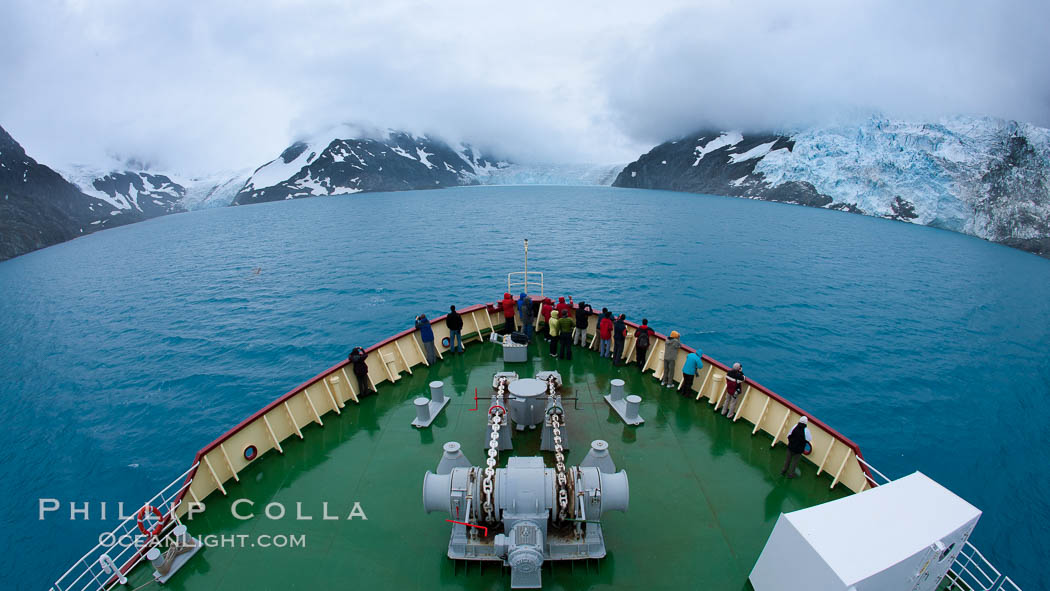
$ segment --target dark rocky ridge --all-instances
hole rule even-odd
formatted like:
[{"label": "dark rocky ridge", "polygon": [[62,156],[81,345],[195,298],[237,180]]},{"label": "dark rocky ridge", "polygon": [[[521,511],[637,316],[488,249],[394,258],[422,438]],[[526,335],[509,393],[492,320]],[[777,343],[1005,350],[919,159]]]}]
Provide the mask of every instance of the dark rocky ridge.
[{"label": "dark rocky ridge", "polygon": [[145,219],[141,214],[110,215],[114,210],[110,204],[102,200],[85,194],[53,170],[38,163],[26,154],[24,149],[0,126],[0,260],[4,260],[38,249],[102,229]]}]

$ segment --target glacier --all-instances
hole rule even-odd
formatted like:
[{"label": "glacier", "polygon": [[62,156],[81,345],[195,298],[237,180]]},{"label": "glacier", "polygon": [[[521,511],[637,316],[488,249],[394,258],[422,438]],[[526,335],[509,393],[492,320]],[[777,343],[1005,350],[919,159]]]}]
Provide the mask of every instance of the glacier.
[{"label": "glacier", "polygon": [[562,164],[558,163],[536,164],[525,164],[511,163],[501,168],[478,171],[475,177],[481,185],[553,185],[570,186],[611,185],[625,164]]},{"label": "glacier", "polygon": [[960,232],[1050,256],[1050,130],[1030,124],[990,117],[956,116],[921,122],[874,116],[860,122],[767,133],[716,131],[700,132],[665,142],[626,167],[613,184],[617,186],[688,191],[778,201],[849,211]]}]

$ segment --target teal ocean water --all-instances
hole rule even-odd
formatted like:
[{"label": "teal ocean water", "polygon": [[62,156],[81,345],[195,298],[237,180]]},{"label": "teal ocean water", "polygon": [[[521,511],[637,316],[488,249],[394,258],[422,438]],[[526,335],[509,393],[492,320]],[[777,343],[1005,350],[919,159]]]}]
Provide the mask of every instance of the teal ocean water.
[{"label": "teal ocean water", "polygon": [[[311,199],[178,214],[96,234],[0,263],[0,391],[5,427],[0,433],[6,477],[0,482],[5,549],[0,566],[0,588],[45,588],[114,524],[99,520],[99,502],[136,506],[188,467],[196,450],[293,386],[339,360],[356,344],[367,345],[410,326],[415,314],[494,300],[504,292],[505,273],[522,269],[521,238],[530,239],[530,269],[545,272],[547,294],[572,296],[682,334],[684,340],[723,362],[741,361],[748,374],[857,441],[871,463],[893,478],[920,469],[985,511],[973,540],[1026,590],[1045,588],[1050,477],[1043,465],[1050,408],[1050,261],[958,234],[844,213],[722,197],[596,187],[478,187]],[[91,502],[90,520],[70,520],[68,503]],[[39,498],[58,498],[63,509],[38,520]]]}]

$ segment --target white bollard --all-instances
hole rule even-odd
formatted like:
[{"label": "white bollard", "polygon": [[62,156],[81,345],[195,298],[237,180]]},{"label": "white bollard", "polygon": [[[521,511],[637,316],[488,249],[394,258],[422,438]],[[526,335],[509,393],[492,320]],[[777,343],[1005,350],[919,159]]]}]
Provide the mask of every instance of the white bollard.
[{"label": "white bollard", "polygon": [[621,379],[613,379],[610,383],[611,388],[610,397],[613,402],[618,402],[624,398],[624,390],[625,382]]},{"label": "white bollard", "polygon": [[628,395],[626,398],[625,419],[627,423],[632,423],[639,419],[638,410],[641,400],[640,396],[634,395]]},{"label": "white bollard", "polygon": [[417,420],[422,423],[429,423],[430,419],[430,410],[429,405],[430,401],[424,397],[419,397],[414,400],[414,405],[416,406],[417,414]]},{"label": "white bollard", "polygon": [[472,466],[470,462],[462,452],[460,443],[453,441],[443,444],[443,454],[437,468],[437,474],[450,474],[453,468],[460,467],[468,468]]},{"label": "white bollard", "polygon": [[146,558],[151,562],[155,569],[159,569],[163,567],[164,563],[165,562],[161,552],[158,548],[154,547],[149,550],[146,555]]},{"label": "white bollard", "polygon": [[443,382],[439,381],[433,381],[429,383],[431,394],[431,398],[434,402],[438,404],[442,404],[445,400],[445,396],[443,390]]},{"label": "white bollard", "polygon": [[190,545],[190,539],[187,533],[187,527],[183,524],[179,524],[173,528],[171,533],[175,539],[178,546],[183,547]]},{"label": "white bollard", "polygon": [[615,465],[608,451],[608,443],[603,440],[594,440],[591,444],[591,448],[587,455],[579,465],[581,467],[594,467],[598,468],[599,472],[611,474],[616,472]]}]

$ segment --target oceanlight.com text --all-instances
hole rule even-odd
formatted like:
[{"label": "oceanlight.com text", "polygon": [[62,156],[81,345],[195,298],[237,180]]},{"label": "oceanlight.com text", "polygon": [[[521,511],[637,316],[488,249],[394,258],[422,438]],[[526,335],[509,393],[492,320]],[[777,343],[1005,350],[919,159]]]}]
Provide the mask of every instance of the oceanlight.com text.
[{"label": "oceanlight.com text", "polygon": [[[305,548],[307,544],[307,534],[261,534],[257,535],[241,534],[209,534],[199,537],[201,544],[207,548]],[[141,535],[127,535],[117,536],[111,533],[104,533],[99,536],[99,544],[105,547],[143,547],[148,538]],[[160,541],[161,546],[169,544],[170,540],[166,538]]]}]

